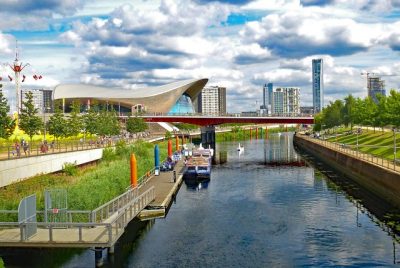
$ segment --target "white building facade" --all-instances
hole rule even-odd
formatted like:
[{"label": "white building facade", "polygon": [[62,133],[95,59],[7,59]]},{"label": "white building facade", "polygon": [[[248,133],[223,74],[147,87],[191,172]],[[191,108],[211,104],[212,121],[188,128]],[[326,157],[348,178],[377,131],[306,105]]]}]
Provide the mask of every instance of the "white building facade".
[{"label": "white building facade", "polygon": [[226,88],[217,86],[211,86],[209,87],[204,87],[198,97],[198,111],[204,115],[220,115],[226,113]]},{"label": "white building facade", "polygon": [[272,114],[280,116],[294,116],[300,114],[300,88],[294,87],[278,87],[273,91],[272,106]]}]

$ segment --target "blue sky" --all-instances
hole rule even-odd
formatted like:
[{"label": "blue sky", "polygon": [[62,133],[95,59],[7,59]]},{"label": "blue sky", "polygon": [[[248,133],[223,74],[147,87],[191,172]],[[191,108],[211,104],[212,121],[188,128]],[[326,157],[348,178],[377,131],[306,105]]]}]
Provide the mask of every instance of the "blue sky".
[{"label": "blue sky", "polygon": [[[12,103],[15,94],[12,84],[5,79],[11,71],[3,63],[10,63],[14,60],[15,40],[18,39],[22,61],[31,63],[24,71],[28,78],[23,86],[27,88],[52,88],[59,83],[84,83],[129,89],[172,82],[176,80],[209,77],[209,85],[227,86],[228,112],[254,110],[257,101],[259,106],[262,96],[263,83],[272,82],[277,86],[295,86],[301,88],[301,105],[312,105],[311,80],[311,62],[313,58],[324,58],[325,103],[352,94],[358,97],[366,97],[366,78],[359,74],[367,71],[382,75],[388,89],[400,87],[400,76],[399,52],[400,48],[400,0],[217,0],[213,1],[199,0],[89,0],[3,0],[0,13],[0,74],[3,78],[5,92]],[[43,79],[35,81],[32,74],[41,74]]]}]

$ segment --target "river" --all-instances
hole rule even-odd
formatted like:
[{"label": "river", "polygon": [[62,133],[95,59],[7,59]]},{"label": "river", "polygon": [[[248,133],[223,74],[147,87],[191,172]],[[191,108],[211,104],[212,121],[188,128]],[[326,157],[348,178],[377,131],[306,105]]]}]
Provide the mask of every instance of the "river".
[{"label": "river", "polygon": [[[389,230],[374,214],[381,214],[387,206],[379,200],[360,194],[356,185],[350,183],[340,175],[328,170],[317,161],[309,157],[305,159],[296,153],[292,145],[292,134],[271,134],[269,140],[261,139],[243,142],[244,151],[241,155],[236,150],[238,142],[224,142],[217,145],[218,152],[226,152],[226,162],[213,166],[212,175],[210,182],[197,185],[183,184],[166,218],[157,220],[144,224],[133,223],[130,231],[118,245],[116,255],[110,258],[105,257],[105,267],[305,267],[334,267],[341,266],[362,267],[391,266],[398,262],[400,247]],[[70,267],[94,267],[94,253],[90,250],[75,252],[68,260],[55,266]],[[43,253],[45,257],[51,253]]]}]

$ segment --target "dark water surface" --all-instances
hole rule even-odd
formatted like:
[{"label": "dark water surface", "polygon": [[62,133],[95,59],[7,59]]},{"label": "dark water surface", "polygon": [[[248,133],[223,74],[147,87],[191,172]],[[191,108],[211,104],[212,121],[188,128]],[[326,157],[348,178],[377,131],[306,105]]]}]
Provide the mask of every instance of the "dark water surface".
[{"label": "dark water surface", "polygon": [[[400,257],[400,247],[381,222],[349,194],[315,168],[307,164],[293,149],[291,135],[271,135],[269,141],[257,140],[243,142],[245,148],[243,154],[238,155],[236,142],[219,143],[217,150],[227,152],[227,162],[213,167],[211,180],[207,183],[191,186],[183,184],[167,218],[153,221],[140,227],[140,231],[134,230],[119,243],[116,255],[111,259],[106,260],[106,267],[295,267],[300,266],[323,267],[335,267],[340,266],[359,267],[400,266],[395,264]],[[94,252],[87,250],[79,253],[60,266],[67,267],[94,267]],[[332,173],[332,177],[341,177]]]}]

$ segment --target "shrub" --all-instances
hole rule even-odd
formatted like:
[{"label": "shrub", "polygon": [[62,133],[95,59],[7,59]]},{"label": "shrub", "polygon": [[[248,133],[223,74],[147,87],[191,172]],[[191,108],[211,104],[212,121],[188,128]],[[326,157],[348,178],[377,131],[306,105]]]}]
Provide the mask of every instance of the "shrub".
[{"label": "shrub", "polygon": [[116,154],[114,149],[112,148],[106,148],[104,149],[103,150],[102,160],[104,161],[111,161],[116,159]]},{"label": "shrub", "polygon": [[76,162],[74,163],[69,163],[67,162],[63,164],[63,172],[67,175],[72,176],[76,176],[78,172],[78,170],[76,166]]}]

